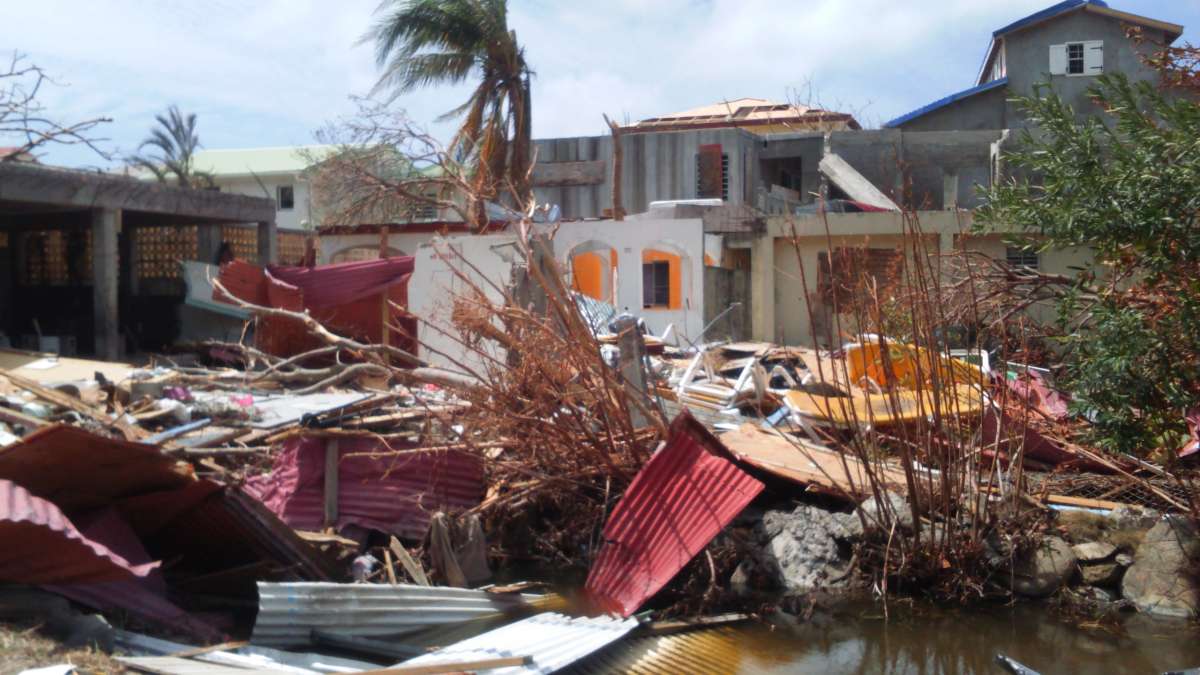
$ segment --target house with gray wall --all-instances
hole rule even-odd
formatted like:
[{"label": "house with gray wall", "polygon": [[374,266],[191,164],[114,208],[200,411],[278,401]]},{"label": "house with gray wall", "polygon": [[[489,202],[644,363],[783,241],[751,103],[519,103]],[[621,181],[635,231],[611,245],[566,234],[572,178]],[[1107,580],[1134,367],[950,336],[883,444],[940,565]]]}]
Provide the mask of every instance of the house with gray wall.
[{"label": "house with gray wall", "polygon": [[[1096,111],[1086,92],[1098,75],[1119,71],[1134,81],[1155,81],[1158,73],[1144,62],[1157,46],[1171,44],[1182,35],[1183,26],[1113,9],[1104,0],[1066,0],[994,30],[975,85],[889,121],[884,127],[914,131],[965,131],[1022,128],[1028,124],[1010,98],[1035,94],[1036,85],[1047,83],[1082,116]],[[1144,41],[1139,43],[1127,35],[1128,28],[1140,29]]]}]

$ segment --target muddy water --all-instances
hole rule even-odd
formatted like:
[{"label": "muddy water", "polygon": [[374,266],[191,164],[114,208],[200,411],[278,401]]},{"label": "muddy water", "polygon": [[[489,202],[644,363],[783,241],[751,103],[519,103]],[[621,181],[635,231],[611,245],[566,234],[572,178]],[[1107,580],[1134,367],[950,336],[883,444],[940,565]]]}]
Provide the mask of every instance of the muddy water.
[{"label": "muddy water", "polygon": [[1042,606],[955,609],[919,608],[904,610],[893,605],[887,621],[878,607],[850,607],[814,617],[807,623],[780,624],[775,626],[745,625],[736,629],[739,672],[936,674],[940,673],[1004,673],[993,661],[1000,652],[1045,675],[1084,673],[1156,673],[1200,666],[1200,628],[1178,623],[1166,623],[1131,614],[1117,627],[1102,628],[1065,617]]}]

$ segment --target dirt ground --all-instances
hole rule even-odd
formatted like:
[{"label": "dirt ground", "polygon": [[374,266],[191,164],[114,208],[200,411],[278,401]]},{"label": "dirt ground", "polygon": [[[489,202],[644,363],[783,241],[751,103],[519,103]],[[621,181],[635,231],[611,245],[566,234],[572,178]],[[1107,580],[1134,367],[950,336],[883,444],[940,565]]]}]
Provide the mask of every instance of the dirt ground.
[{"label": "dirt ground", "polygon": [[76,666],[79,671],[96,674],[121,673],[126,672],[119,663],[102,652],[91,648],[64,649],[60,643],[41,634],[37,624],[0,623],[0,675],[12,675],[26,669],[68,663]]}]

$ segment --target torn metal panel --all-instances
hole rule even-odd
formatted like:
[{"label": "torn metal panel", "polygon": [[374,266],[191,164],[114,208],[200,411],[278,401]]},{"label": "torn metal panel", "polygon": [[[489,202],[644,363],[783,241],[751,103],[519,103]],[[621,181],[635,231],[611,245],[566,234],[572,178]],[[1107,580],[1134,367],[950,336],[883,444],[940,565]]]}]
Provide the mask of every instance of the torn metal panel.
[{"label": "torn metal panel", "polygon": [[32,495],[22,487],[6,480],[0,480],[0,543],[0,577],[1,581],[30,584],[64,584],[109,581],[126,578],[145,577],[156,567],[157,563],[135,564],[102,544],[89,538],[77,528],[55,504]]},{"label": "torn metal panel", "polygon": [[556,613],[543,613],[502,627],[398,664],[403,667],[475,662],[508,657],[528,657],[531,661],[527,665],[493,669],[488,672],[522,673],[553,673],[619,640],[639,624],[636,620],[603,616],[594,618],[574,618]]},{"label": "torn metal panel", "polygon": [[818,166],[820,172],[831,180],[833,184],[848,196],[851,200],[876,207],[899,212],[899,207],[866,178],[841,157],[835,153],[828,153],[821,160]]},{"label": "torn metal panel", "polygon": [[[422,539],[428,529],[431,515],[437,511],[458,512],[477,506],[484,494],[483,467],[478,457],[458,450],[430,450],[405,454],[401,445],[388,446],[378,436],[364,434],[357,437],[338,437],[337,526],[355,525],[414,539]],[[245,488],[288,524],[297,529],[315,531],[325,526],[325,465],[326,439],[318,436],[288,438],[278,454],[271,474],[252,477]]]},{"label": "torn metal panel", "polygon": [[380,637],[395,636],[420,629],[497,615],[526,606],[541,597],[522,594],[495,594],[480,590],[398,584],[273,583],[259,582],[259,611],[251,639],[256,644],[278,647],[285,647],[309,644],[312,630],[318,629],[345,636]]},{"label": "torn metal panel", "polygon": [[99,436],[82,428],[60,424],[42,428],[27,436],[21,442],[0,449],[0,478],[13,481],[39,497],[53,502],[67,514],[106,506],[118,499],[155,492],[180,488],[194,481],[191,466],[165,456],[154,446]]},{"label": "torn metal panel", "polygon": [[652,457],[634,479],[609,518],[604,531],[605,542],[588,575],[586,590],[606,610],[629,616],[668,582],[762,491],[764,485],[737,467],[734,456],[698,422],[688,414],[683,413],[672,422],[666,445]]}]

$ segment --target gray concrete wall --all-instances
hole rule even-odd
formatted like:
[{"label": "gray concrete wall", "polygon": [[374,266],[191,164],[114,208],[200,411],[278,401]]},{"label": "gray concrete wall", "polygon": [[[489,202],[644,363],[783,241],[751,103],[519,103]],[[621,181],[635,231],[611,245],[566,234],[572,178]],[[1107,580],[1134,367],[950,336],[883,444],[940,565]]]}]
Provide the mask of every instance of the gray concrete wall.
[{"label": "gray concrete wall", "polygon": [[[696,198],[696,156],[701,145],[720,144],[729,161],[729,203],[740,204],[751,199],[758,179],[756,136],[738,129],[712,129],[708,130],[631,134],[623,135],[622,198],[626,214],[645,212],[652,201],[690,199]],[[597,217],[612,206],[612,136],[584,137],[534,140],[538,163],[603,160],[606,164],[604,182],[600,184],[560,187],[537,187],[534,192],[539,202],[559,204],[565,218]]]},{"label": "gray concrete wall", "polygon": [[987,185],[990,179],[990,147],[1001,135],[1000,130],[920,132],[896,129],[883,130],[834,132],[830,138],[831,150],[840,156],[894,201],[924,209],[941,209],[947,206],[944,199],[945,177],[953,173],[958,176],[958,206],[968,208],[978,205],[975,184]]},{"label": "gray concrete wall", "polygon": [[[1049,81],[1060,96],[1082,114],[1093,114],[1097,111],[1085,92],[1097,80],[1094,76],[1049,75],[1049,45],[1092,40],[1103,40],[1104,73],[1122,72],[1132,80],[1157,80],[1157,73],[1142,62],[1139,57],[1150,52],[1153,47],[1145,44],[1138,46],[1128,39],[1119,20],[1084,11],[1076,11],[1047,22],[1015,32],[1005,37],[1006,41],[1008,85],[1011,95],[1031,95],[1034,84]],[[1025,126],[1020,113],[1009,103],[1007,114],[1011,127]],[[1163,32],[1146,28],[1146,36],[1155,41],[1163,41]]]},{"label": "gray concrete wall", "polygon": [[903,125],[904,130],[917,131],[974,130],[1000,129],[1006,128],[1007,112],[1005,100],[1008,94],[1004,86],[959,100],[915,119]]}]

